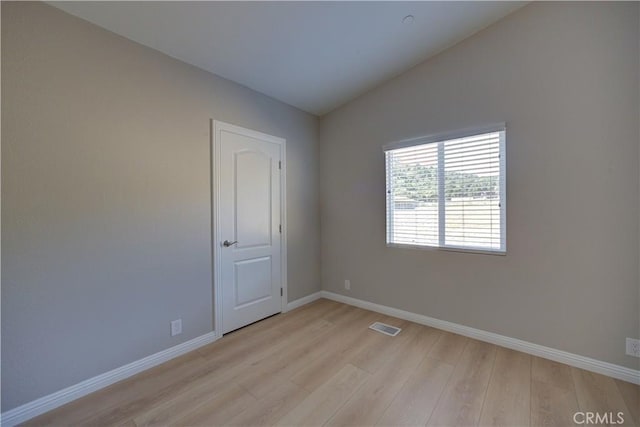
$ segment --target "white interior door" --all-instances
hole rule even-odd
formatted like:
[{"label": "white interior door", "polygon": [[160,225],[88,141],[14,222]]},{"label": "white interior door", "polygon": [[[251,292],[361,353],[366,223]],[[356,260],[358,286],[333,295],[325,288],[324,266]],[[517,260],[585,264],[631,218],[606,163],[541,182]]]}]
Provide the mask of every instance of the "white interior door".
[{"label": "white interior door", "polygon": [[221,296],[216,295],[221,301],[222,319],[222,333],[226,333],[261,319],[282,311],[282,274],[281,165],[285,140],[216,121],[215,131],[218,154],[216,163],[219,169],[218,190],[218,210],[217,244],[219,276]]}]

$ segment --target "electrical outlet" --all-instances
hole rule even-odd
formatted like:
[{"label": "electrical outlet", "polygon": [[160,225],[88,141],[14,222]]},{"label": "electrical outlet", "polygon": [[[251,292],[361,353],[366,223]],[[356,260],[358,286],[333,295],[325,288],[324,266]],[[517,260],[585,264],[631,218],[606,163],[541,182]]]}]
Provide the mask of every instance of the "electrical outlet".
[{"label": "electrical outlet", "polygon": [[346,290],[350,290],[351,289],[351,285],[350,280],[345,280],[344,282],[344,286]]},{"label": "electrical outlet", "polygon": [[626,354],[631,356],[640,357],[640,340],[631,338],[626,338]]},{"label": "electrical outlet", "polygon": [[631,356],[640,357],[640,340],[631,338],[626,338],[626,354]]},{"label": "electrical outlet", "polygon": [[171,336],[175,336],[181,334],[182,332],[182,319],[176,319],[178,320],[171,321],[170,326],[171,324]]}]

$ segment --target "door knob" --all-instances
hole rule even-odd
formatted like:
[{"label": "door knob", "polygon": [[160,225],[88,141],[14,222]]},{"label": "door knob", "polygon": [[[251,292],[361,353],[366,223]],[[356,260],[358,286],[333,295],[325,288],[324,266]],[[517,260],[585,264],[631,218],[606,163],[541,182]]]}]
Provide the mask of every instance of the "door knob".
[{"label": "door knob", "polygon": [[233,245],[237,243],[237,241],[231,242],[230,242],[227,240],[226,239],[223,243],[224,248],[225,247],[228,247]]}]

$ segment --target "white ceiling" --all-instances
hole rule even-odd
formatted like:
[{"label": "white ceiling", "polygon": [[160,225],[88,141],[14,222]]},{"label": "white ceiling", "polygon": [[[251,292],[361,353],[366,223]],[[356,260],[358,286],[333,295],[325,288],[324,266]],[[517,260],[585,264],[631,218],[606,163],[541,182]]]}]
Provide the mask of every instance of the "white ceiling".
[{"label": "white ceiling", "polygon": [[[158,2],[107,2],[75,1],[49,3],[54,6],[137,42],[273,97],[311,113],[321,115],[467,37],[522,6],[522,2]],[[416,18],[412,24],[402,24],[403,17],[410,14]]]}]

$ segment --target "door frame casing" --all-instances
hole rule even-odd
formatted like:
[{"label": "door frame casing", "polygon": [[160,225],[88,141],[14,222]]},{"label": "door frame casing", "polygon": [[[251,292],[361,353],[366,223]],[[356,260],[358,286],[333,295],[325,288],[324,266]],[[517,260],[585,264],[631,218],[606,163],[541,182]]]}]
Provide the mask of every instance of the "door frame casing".
[{"label": "door frame casing", "polygon": [[211,185],[212,219],[212,267],[213,289],[213,330],[219,339],[223,334],[223,313],[221,267],[221,248],[220,243],[222,235],[220,224],[220,188],[221,182],[220,169],[221,131],[227,131],[274,143],[280,145],[280,222],[282,226],[280,252],[281,250],[281,285],[282,289],[281,302],[281,312],[285,312],[287,305],[287,235],[286,212],[286,139],[217,120],[211,118],[210,122],[211,146]]}]

